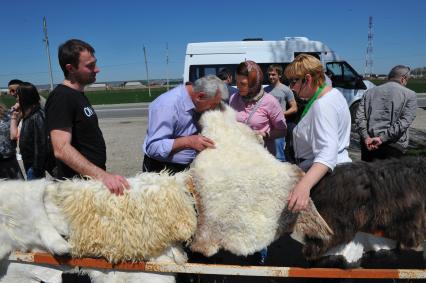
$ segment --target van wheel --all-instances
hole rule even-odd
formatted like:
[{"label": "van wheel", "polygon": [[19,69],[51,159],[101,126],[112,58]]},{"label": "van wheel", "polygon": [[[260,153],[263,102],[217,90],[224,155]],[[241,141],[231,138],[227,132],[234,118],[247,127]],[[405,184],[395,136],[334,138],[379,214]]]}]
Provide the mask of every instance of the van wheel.
[{"label": "van wheel", "polygon": [[356,113],[359,107],[360,101],[357,101],[355,102],[351,105],[349,110],[350,110],[352,124],[354,124],[356,115]]},{"label": "van wheel", "polygon": [[356,101],[350,106],[349,111],[350,109],[351,121],[351,131],[354,132],[355,132],[355,121],[356,113],[359,107],[360,101]]}]

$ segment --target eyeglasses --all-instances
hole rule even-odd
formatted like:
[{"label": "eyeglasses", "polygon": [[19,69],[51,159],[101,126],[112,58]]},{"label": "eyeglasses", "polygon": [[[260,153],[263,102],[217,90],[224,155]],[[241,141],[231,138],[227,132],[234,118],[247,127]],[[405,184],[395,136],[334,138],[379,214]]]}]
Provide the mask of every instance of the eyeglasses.
[{"label": "eyeglasses", "polygon": [[402,77],[406,79],[408,79],[407,74],[408,76],[410,72],[410,68],[408,67],[407,66],[408,70]]},{"label": "eyeglasses", "polygon": [[289,86],[294,86],[298,81],[302,79],[303,78],[292,78],[287,80],[289,80]]}]

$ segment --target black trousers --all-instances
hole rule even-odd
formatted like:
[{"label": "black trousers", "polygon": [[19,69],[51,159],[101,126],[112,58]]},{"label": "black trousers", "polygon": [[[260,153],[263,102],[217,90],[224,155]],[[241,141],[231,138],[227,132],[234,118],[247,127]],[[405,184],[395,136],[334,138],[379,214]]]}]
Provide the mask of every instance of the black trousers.
[{"label": "black trousers", "polygon": [[404,154],[403,152],[389,145],[385,144],[380,145],[378,149],[377,150],[369,151],[366,146],[364,142],[361,137],[360,146],[361,144],[361,160],[364,161],[368,162],[372,162],[376,160],[380,160],[392,158],[401,158]]},{"label": "black trousers", "polygon": [[182,164],[166,162],[159,161],[152,158],[151,158],[145,154],[142,166],[142,171],[145,172],[161,172],[161,171],[166,169],[172,173],[172,174],[184,171],[185,169],[189,168],[190,164]]},{"label": "black trousers", "polygon": [[23,180],[24,178],[18,163],[15,156],[11,156],[13,157],[5,158],[0,158],[0,179],[11,179],[11,180],[15,179],[19,179]]}]

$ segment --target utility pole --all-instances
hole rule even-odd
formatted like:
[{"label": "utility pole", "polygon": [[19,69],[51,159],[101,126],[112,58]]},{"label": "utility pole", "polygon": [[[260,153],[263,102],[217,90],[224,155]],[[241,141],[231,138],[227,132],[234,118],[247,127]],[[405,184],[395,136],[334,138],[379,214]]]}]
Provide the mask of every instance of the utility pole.
[{"label": "utility pole", "polygon": [[146,53],[146,49],[144,45],[143,48],[145,61],[146,73],[148,88],[149,93],[149,97],[151,97],[150,85],[149,78],[148,67]]},{"label": "utility pole", "polygon": [[51,60],[50,56],[49,43],[47,29],[47,24],[46,19],[47,18],[43,17],[43,27],[44,37],[43,41],[45,42],[46,49],[48,60],[48,65],[50,81],[50,91],[53,91],[53,78],[51,66]]},{"label": "utility pole", "polygon": [[167,90],[169,90],[169,58],[168,47],[168,43],[166,43],[166,74],[167,86]]},{"label": "utility pole", "polygon": [[369,17],[369,21],[368,42],[366,51],[365,68],[364,77],[371,77],[373,74],[373,17],[371,16]]}]

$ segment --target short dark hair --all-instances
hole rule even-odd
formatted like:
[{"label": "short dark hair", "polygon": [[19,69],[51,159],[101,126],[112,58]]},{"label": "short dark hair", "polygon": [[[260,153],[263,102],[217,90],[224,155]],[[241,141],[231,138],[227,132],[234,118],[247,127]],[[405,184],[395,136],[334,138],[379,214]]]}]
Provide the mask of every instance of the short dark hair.
[{"label": "short dark hair", "polygon": [[68,76],[68,72],[65,65],[70,64],[76,68],[78,67],[79,62],[80,52],[87,51],[94,55],[95,51],[94,48],[89,44],[81,40],[75,39],[70,39],[64,43],[59,46],[58,51],[58,57],[60,65],[66,79]]},{"label": "short dark hair", "polygon": [[283,69],[281,65],[277,64],[270,64],[268,68],[268,72],[270,72],[274,71],[280,76],[282,76],[283,72]]},{"label": "short dark hair", "polygon": [[39,105],[40,103],[40,97],[37,88],[32,84],[28,82],[24,82],[17,88],[17,92],[16,92],[21,110],[22,114],[25,114],[27,110],[31,107],[35,105]]},{"label": "short dark hair", "polygon": [[9,81],[8,86],[13,85],[20,85],[24,82],[18,79],[13,79]]},{"label": "short dark hair", "polygon": [[221,79],[222,81],[228,79],[228,77],[232,76],[232,73],[230,69],[226,68],[223,68],[218,72],[217,77]]}]

